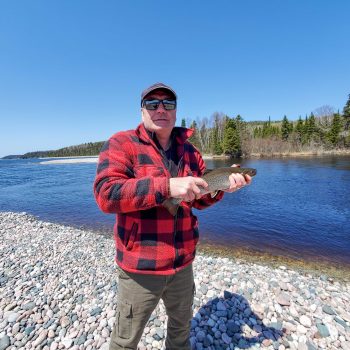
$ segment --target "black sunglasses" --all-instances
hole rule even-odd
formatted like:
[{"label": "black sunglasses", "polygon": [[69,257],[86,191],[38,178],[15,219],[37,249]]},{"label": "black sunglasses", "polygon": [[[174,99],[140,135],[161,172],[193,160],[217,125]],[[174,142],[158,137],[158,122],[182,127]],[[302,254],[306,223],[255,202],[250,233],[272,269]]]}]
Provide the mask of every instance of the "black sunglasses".
[{"label": "black sunglasses", "polygon": [[143,100],[142,103],[142,107],[144,107],[148,110],[157,110],[161,102],[163,105],[165,110],[172,110],[176,109],[176,100],[171,100],[165,99],[163,100],[153,99],[151,100]]}]

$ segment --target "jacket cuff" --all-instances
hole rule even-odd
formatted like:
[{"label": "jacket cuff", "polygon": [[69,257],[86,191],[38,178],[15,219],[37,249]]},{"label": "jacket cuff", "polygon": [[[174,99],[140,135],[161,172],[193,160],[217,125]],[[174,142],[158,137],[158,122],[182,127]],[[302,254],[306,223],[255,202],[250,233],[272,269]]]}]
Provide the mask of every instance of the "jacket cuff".
[{"label": "jacket cuff", "polygon": [[170,197],[170,178],[166,177],[154,177],[153,180],[155,199],[157,204],[161,204],[164,200]]}]

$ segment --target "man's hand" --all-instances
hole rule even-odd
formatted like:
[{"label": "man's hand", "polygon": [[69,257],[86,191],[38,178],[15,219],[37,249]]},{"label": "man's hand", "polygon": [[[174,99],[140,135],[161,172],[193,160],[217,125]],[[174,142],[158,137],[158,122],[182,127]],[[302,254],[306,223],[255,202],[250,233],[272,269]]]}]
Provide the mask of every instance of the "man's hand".
[{"label": "man's hand", "polygon": [[185,201],[189,202],[195,199],[201,198],[200,188],[198,186],[205,188],[209,185],[203,179],[195,177],[190,176],[186,177],[178,177],[170,179],[170,196],[174,198],[179,198]]},{"label": "man's hand", "polygon": [[[243,175],[238,173],[234,173],[229,176],[230,183],[230,187],[223,191],[230,193],[234,192],[251,183],[252,179],[249,175]],[[239,167],[239,165],[233,164],[232,167]]]}]

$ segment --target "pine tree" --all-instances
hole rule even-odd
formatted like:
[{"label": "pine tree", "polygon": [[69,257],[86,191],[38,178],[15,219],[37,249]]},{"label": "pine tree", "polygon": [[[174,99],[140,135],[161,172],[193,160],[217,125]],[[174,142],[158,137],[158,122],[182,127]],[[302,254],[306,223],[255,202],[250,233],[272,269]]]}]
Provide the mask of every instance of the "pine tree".
[{"label": "pine tree", "polygon": [[291,130],[290,124],[286,115],[285,115],[282,121],[281,132],[283,141],[287,141],[290,134]]},{"label": "pine tree", "polygon": [[303,121],[301,117],[302,116],[300,116],[297,123],[295,130],[296,134],[297,134],[297,138],[299,143],[302,143],[304,128]]},{"label": "pine tree", "polygon": [[304,122],[302,138],[302,143],[305,144],[309,143],[310,139],[309,122],[308,116],[305,117],[305,122]]},{"label": "pine tree", "polygon": [[334,146],[338,145],[338,144],[340,140],[340,135],[339,135],[342,128],[341,118],[339,114],[337,113],[335,113],[333,119],[331,129],[328,134],[327,137],[331,144]]},{"label": "pine tree", "polygon": [[240,137],[237,125],[237,120],[234,120],[229,118],[226,121],[224,133],[223,146],[223,150],[225,154],[227,154],[239,156],[241,153]]},{"label": "pine tree", "polygon": [[316,139],[317,129],[316,124],[315,117],[313,113],[312,112],[309,118],[308,130],[309,136],[309,140],[314,140]]},{"label": "pine tree", "polygon": [[345,121],[345,125],[344,126],[345,130],[349,130],[350,128],[350,94],[348,95],[348,99],[346,103],[346,104],[343,109],[343,117]]},{"label": "pine tree", "polygon": [[198,136],[199,131],[197,127],[197,123],[194,121],[193,121],[190,127],[190,128],[194,130],[193,134],[192,135],[189,139],[190,142],[196,147],[200,150],[201,150],[201,145]]},{"label": "pine tree", "polygon": [[183,118],[181,122],[181,127],[186,127],[186,120]]}]

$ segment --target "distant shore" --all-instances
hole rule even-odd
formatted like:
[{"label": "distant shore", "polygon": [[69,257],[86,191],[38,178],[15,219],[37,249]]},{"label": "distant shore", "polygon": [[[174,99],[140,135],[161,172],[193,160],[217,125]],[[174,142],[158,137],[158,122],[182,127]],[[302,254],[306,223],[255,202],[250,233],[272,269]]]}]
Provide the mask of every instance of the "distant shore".
[{"label": "distant shore", "polygon": [[40,164],[63,164],[90,163],[97,163],[98,159],[97,155],[96,157],[84,157],[64,158],[62,159],[58,157],[56,159],[44,161],[40,162]]},{"label": "distant shore", "polygon": [[[335,156],[350,156],[350,149],[338,149],[336,150],[320,150],[316,151],[294,152],[277,152],[269,154],[256,153],[252,153],[248,156],[243,156],[242,159],[258,159],[281,158],[310,157]],[[37,159],[44,160],[39,163],[41,164],[64,164],[87,163],[97,163],[98,159],[98,155],[94,156],[88,156],[54,157],[43,157]],[[232,156],[224,155],[217,155],[203,154],[203,160],[209,160],[230,159]]]},{"label": "distant shore", "polygon": [[336,150],[320,150],[316,151],[294,152],[278,152],[269,154],[265,154],[253,153],[246,157],[247,158],[286,158],[291,157],[289,158],[300,157],[311,157],[316,156],[318,157],[335,155],[338,156],[346,155],[350,155],[350,149],[340,149]]},{"label": "distant shore", "polygon": [[[91,157],[83,156],[79,156],[75,157],[64,157],[44,158],[39,158],[42,159],[52,159],[50,160],[46,160],[39,163],[41,164],[63,164],[84,163],[97,163],[98,159],[98,156],[89,156]],[[203,155],[203,159],[228,159],[231,157],[227,156],[219,156]]]}]

